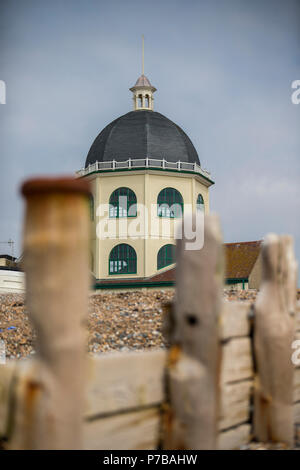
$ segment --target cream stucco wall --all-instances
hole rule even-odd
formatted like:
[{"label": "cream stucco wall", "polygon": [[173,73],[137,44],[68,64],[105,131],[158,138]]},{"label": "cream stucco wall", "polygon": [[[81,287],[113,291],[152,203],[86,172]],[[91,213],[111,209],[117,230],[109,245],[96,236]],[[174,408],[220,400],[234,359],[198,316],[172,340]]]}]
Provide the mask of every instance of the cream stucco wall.
[{"label": "cream stucco wall", "polygon": [[[177,189],[182,194],[184,205],[184,210],[187,211],[190,205],[190,210],[194,212],[196,208],[197,195],[201,192],[205,205],[205,212],[209,213],[209,187],[210,183],[200,176],[195,174],[178,172],[150,170],[96,173],[87,176],[91,181],[94,203],[94,219],[91,223],[91,258],[93,262],[92,271],[97,279],[114,279],[148,277],[162,271],[157,269],[157,254],[160,248],[166,244],[175,244],[174,233],[177,225],[181,219],[172,219],[162,218],[157,215],[157,196],[162,189],[169,187]],[[121,187],[130,188],[136,195],[138,207],[137,217],[131,218],[109,219],[108,214],[108,205],[111,192]],[[110,275],[108,267],[110,250],[120,243],[127,243],[135,249],[137,256],[137,274],[118,274]],[[99,238],[96,234],[109,228],[115,229],[116,235],[112,238]],[[138,228],[137,237],[133,239],[127,235],[134,227]],[[146,208],[148,212],[144,218],[143,210],[139,204]],[[107,204],[107,211],[103,211],[103,204]]]}]

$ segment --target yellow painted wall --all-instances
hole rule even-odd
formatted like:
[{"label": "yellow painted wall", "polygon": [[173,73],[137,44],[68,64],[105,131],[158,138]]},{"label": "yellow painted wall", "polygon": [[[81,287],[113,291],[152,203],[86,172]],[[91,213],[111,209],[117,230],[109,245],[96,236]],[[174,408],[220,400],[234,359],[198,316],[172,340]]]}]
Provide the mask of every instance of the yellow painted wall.
[{"label": "yellow painted wall", "polygon": [[[162,271],[157,271],[157,254],[160,248],[166,244],[175,244],[174,231],[181,219],[170,219],[158,217],[156,204],[159,192],[166,187],[171,187],[176,189],[182,194],[185,210],[190,203],[193,213],[196,209],[197,194],[202,193],[205,205],[205,212],[209,213],[209,190],[207,186],[197,175],[171,172],[164,172],[151,170],[133,171],[98,173],[87,176],[91,181],[94,200],[95,217],[91,224],[91,259],[93,259],[93,273],[97,279],[113,278],[120,279],[125,278],[148,277]],[[136,218],[109,219],[107,211],[104,216],[95,215],[97,208],[102,204],[109,204],[109,199],[112,192],[121,187],[127,187],[135,192],[138,204],[141,204],[148,208],[148,234],[150,238],[144,238],[146,232],[141,229],[138,239],[126,238],[126,232],[132,224],[139,224],[142,228],[143,214],[138,213]],[[108,264],[110,250],[119,243],[127,243],[135,249],[137,256],[137,274],[109,275]],[[111,239],[98,239],[96,235],[96,229],[99,223],[107,223],[115,227],[117,231],[117,238]],[[170,228],[164,239],[161,236],[166,225]],[[122,229],[125,234],[125,238],[121,238]],[[154,234],[161,238],[156,239],[152,238]],[[151,213],[151,204],[155,205]]]}]

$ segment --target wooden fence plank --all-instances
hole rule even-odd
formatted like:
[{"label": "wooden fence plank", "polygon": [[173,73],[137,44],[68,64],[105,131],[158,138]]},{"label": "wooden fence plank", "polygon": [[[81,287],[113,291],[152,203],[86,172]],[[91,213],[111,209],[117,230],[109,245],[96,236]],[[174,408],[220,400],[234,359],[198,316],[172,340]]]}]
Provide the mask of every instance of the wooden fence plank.
[{"label": "wooden fence plank", "polygon": [[250,328],[249,315],[252,303],[247,301],[223,301],[221,314],[220,319],[220,336],[222,340],[226,340],[231,338],[236,337],[248,336],[250,332]]},{"label": "wooden fence plank", "polygon": [[[87,367],[85,413],[85,417],[94,417],[98,415],[117,412],[144,406],[149,406],[161,403],[165,400],[164,371],[167,355],[167,350],[156,350],[154,351],[117,353],[89,356],[87,360]],[[221,428],[228,427],[239,420],[240,393],[234,391],[247,385],[236,382],[231,387],[230,382],[242,380],[252,376],[250,352],[248,348],[249,340],[245,338],[236,338],[223,345],[223,351],[222,374],[223,380],[221,402],[223,407]],[[28,359],[19,361],[11,361],[0,369],[4,371],[0,376],[0,382],[5,391],[5,400],[0,402],[0,408],[1,416],[8,415],[9,407],[8,393],[13,393],[15,405],[14,411],[19,428],[23,428],[20,415],[24,412],[22,403],[25,392],[25,385],[33,372],[34,366],[34,360]],[[17,378],[15,388],[8,391],[9,385],[12,378],[13,369]],[[18,447],[20,436],[14,435],[14,448]],[[245,401],[244,416],[249,411]],[[233,396],[227,392],[233,389]],[[249,387],[251,382],[246,382]]]},{"label": "wooden fence plank", "polygon": [[[88,358],[95,377],[92,373],[87,381],[88,391],[89,408],[86,408],[86,416],[96,415],[101,413],[119,411],[140,405],[145,406],[162,402],[164,397],[162,383],[163,371],[166,355],[165,350],[147,352],[114,354]],[[246,380],[241,382],[223,383],[221,394],[221,408],[219,428],[222,432],[220,438],[224,440],[226,436],[233,436],[237,446],[237,435],[236,431],[223,436],[225,429],[247,420],[249,411],[249,397],[252,381]],[[4,374],[0,372],[0,383],[7,391],[16,365],[18,368],[18,383],[19,393],[14,398],[23,396],[22,385],[25,377],[33,366],[33,360],[11,361],[7,365],[0,367]],[[133,380],[133,387],[131,391],[122,393],[120,399],[117,391],[113,399],[109,398],[109,390],[114,390],[114,384],[118,382],[119,373],[123,374],[124,383],[130,387],[131,380]],[[239,359],[236,355],[225,354],[223,364],[225,370],[232,369],[232,363]],[[128,370],[137,370],[144,362],[146,381],[138,374],[127,375]],[[8,392],[5,393],[6,400],[0,402],[1,416],[8,415]],[[300,369],[296,369],[295,380],[295,400],[299,400],[299,391]],[[242,367],[237,374],[235,369],[228,378],[244,377],[245,373]],[[300,403],[296,403],[294,407],[296,419],[300,422]],[[106,379],[102,390],[97,388],[101,385],[101,374],[104,378],[106,373],[111,374]],[[139,387],[147,382],[145,393],[139,394]],[[99,419],[87,424],[98,423],[104,419]],[[232,348],[235,354],[241,348]],[[124,373],[124,363],[122,359],[126,360],[126,367]],[[155,383],[151,389],[150,379]],[[239,341],[247,338],[239,338],[232,341]],[[238,429],[243,432],[243,427],[239,426]],[[109,419],[116,418],[110,415]],[[94,429],[92,424],[89,429]],[[150,394],[153,389],[153,397]],[[227,443],[232,441],[226,439]],[[20,424],[17,420],[16,425]]]},{"label": "wooden fence plank", "polygon": [[247,444],[251,438],[251,426],[248,424],[244,424],[242,425],[224,432],[220,432],[218,439],[218,450],[224,450],[239,449],[243,445]]},{"label": "wooden fence plank", "polygon": [[300,340],[300,331],[296,331],[294,335],[294,339],[296,340]]},{"label": "wooden fence plank", "polygon": [[84,448],[92,450],[136,450],[145,449],[150,450],[158,448],[160,427],[160,410],[157,406],[146,410],[138,411],[129,413],[125,413],[101,419],[91,421],[84,424]]},{"label": "wooden fence plank", "polygon": [[0,365],[0,438],[7,436],[8,427],[8,423],[10,408],[10,403],[12,391],[13,382],[17,361],[9,361],[4,365]]},{"label": "wooden fence plank", "polygon": [[296,368],[294,374],[294,390],[293,401],[295,402],[300,401],[300,368]]},{"label": "wooden fence plank", "polygon": [[223,346],[222,351],[223,357],[223,361],[221,375],[221,382],[222,384],[230,382],[238,381],[250,378],[253,376],[253,366],[251,352],[251,345],[250,338],[247,337],[243,338],[234,338],[226,342]]},{"label": "wooden fence plank", "polygon": [[296,402],[298,403],[295,403],[293,409],[294,419],[294,423],[299,424],[300,424],[300,402]]},{"label": "wooden fence plank", "polygon": [[248,421],[250,412],[250,398],[253,385],[253,381],[251,380],[244,381],[232,384],[223,384],[221,395],[220,417],[219,424],[219,430],[223,430]]},{"label": "wooden fence plank", "polygon": [[164,374],[167,352],[161,349],[152,351],[142,352],[127,352],[107,354],[89,357],[87,367],[87,393],[85,409],[85,416],[91,416],[140,407],[158,404],[164,400]]}]

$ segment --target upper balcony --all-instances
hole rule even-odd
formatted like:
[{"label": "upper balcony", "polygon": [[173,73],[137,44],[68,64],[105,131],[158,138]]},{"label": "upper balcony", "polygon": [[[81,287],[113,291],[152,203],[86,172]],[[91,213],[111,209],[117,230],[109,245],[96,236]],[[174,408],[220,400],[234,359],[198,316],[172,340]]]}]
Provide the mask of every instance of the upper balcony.
[{"label": "upper balcony", "polygon": [[166,170],[173,171],[194,173],[203,177],[212,184],[215,183],[211,180],[211,176],[208,171],[203,169],[196,163],[190,163],[178,161],[176,162],[169,162],[163,159],[162,160],[149,158],[141,159],[129,159],[125,161],[116,161],[116,160],[101,162],[96,162],[76,172],[76,174],[80,177],[86,176],[96,172],[104,172],[145,169],[143,170],[152,169]]}]

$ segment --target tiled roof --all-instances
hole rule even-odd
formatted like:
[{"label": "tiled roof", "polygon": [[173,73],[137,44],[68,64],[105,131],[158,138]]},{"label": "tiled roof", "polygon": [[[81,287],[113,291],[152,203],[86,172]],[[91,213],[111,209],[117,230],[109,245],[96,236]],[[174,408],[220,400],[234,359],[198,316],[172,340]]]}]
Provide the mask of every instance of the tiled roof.
[{"label": "tiled roof", "polygon": [[137,86],[141,86],[152,87],[151,83],[150,82],[146,76],[145,75],[141,75],[138,79],[135,84],[135,88]]},{"label": "tiled roof", "polygon": [[163,272],[156,274],[153,276],[149,278],[148,277],[149,282],[175,282],[175,275],[176,271],[175,267],[173,267]]},{"label": "tiled roof", "polygon": [[12,255],[4,254],[0,254],[0,258],[2,259],[6,259],[11,261],[15,261],[16,259],[17,258],[10,256]]},{"label": "tiled roof", "polygon": [[225,279],[233,279],[248,278],[251,272],[258,257],[260,251],[262,240],[258,241],[245,242],[231,243],[224,243],[225,253]]},{"label": "tiled roof", "polygon": [[113,160],[120,162],[124,162],[131,158],[132,160],[150,158],[154,159],[160,159],[164,158],[166,161],[175,163],[179,161],[186,163],[196,163],[200,165],[199,157],[195,148],[191,141],[184,131],[176,124],[160,113],[148,110],[141,110],[137,111],[132,111],[118,118],[106,126],[95,139],[90,149],[86,159],[85,168],[97,162],[110,162]]},{"label": "tiled roof", "polygon": [[135,287],[139,287],[139,284],[142,288],[147,285],[151,286],[153,284],[160,284],[160,283],[169,285],[171,283],[172,285],[175,281],[175,267],[172,268],[165,271],[146,278],[118,278],[110,279],[94,280],[96,286],[102,286],[106,288],[112,286],[114,287],[119,284],[128,286],[132,285]]},{"label": "tiled roof", "polygon": [[[258,257],[260,251],[262,240],[257,241],[232,243],[225,243],[224,246],[225,254],[224,252],[225,260],[225,279],[233,279],[248,278]],[[155,275],[147,280],[155,282],[168,281],[175,281],[175,267]]]}]

